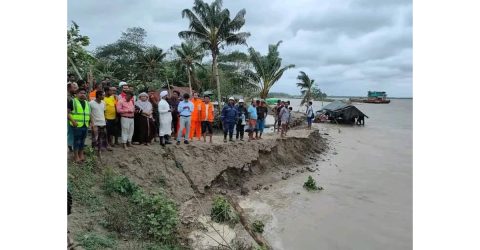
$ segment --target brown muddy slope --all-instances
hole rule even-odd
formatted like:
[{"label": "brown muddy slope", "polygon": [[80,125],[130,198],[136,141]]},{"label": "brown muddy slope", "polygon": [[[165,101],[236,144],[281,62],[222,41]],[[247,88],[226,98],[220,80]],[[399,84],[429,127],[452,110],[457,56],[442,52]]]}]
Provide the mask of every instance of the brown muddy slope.
[{"label": "brown muddy slope", "polygon": [[326,147],[324,139],[319,135],[318,131],[291,130],[287,138],[282,139],[275,135],[265,135],[265,139],[249,142],[222,143],[220,136],[213,139],[219,143],[210,144],[196,141],[188,145],[169,145],[165,148],[155,145],[148,147],[139,145],[128,151],[121,149],[116,149],[112,152],[107,152],[102,158],[103,165],[111,167],[144,188],[149,191],[159,191],[161,187],[171,197],[180,203],[192,198],[194,194],[205,194],[213,185],[232,188],[242,186],[244,182],[253,176],[257,176],[271,172],[278,172],[283,169],[306,163],[315,155],[322,152]]}]

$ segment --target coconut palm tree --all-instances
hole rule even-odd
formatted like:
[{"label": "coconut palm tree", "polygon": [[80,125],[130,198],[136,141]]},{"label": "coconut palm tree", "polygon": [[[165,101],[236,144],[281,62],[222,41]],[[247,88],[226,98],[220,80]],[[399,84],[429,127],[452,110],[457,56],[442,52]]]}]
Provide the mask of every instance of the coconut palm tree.
[{"label": "coconut palm tree", "polygon": [[279,57],[278,48],[282,41],[280,41],[274,45],[269,45],[269,50],[267,55],[263,56],[253,48],[249,48],[250,59],[255,70],[256,71],[249,70],[245,70],[244,72],[250,82],[255,84],[258,86],[260,98],[264,99],[267,98],[269,91],[274,84],[279,80],[285,71],[296,66],[294,64],[290,64],[286,66],[282,67],[281,63],[283,59]]},{"label": "coconut palm tree", "polygon": [[190,92],[192,92],[192,82],[194,85],[198,92],[200,87],[197,79],[195,75],[195,67],[204,68],[201,64],[203,58],[205,54],[205,51],[202,46],[190,40],[185,43],[183,43],[179,46],[172,47],[178,57],[180,62],[184,66],[188,76],[190,88]]},{"label": "coconut palm tree", "polygon": [[297,78],[300,82],[297,83],[297,86],[301,88],[301,92],[303,96],[303,98],[300,105],[302,105],[312,99],[312,90],[314,86],[314,79],[310,79],[308,75],[305,72],[301,71],[300,70],[300,74],[297,77]]},{"label": "coconut palm tree", "polygon": [[140,68],[143,72],[143,80],[149,81],[153,81],[158,75],[159,71],[161,68],[161,63],[163,59],[164,59],[166,55],[161,48],[155,47],[157,46],[153,46],[149,48],[143,53],[143,54],[139,56],[137,63]]},{"label": "coconut palm tree", "polygon": [[198,41],[205,49],[209,49],[211,51],[212,59],[212,70],[214,74],[217,87],[218,97],[220,107],[221,109],[221,101],[220,84],[218,71],[217,58],[221,47],[231,45],[246,45],[246,40],[251,34],[247,32],[238,32],[246,22],[244,17],[246,13],[245,9],[240,10],[232,20],[230,17],[230,11],[227,9],[222,9],[222,0],[215,0],[210,5],[201,0],[195,0],[192,10],[188,9],[184,9],[182,12],[182,18],[186,17],[190,20],[189,30],[179,32],[179,37],[186,39],[192,38]]}]

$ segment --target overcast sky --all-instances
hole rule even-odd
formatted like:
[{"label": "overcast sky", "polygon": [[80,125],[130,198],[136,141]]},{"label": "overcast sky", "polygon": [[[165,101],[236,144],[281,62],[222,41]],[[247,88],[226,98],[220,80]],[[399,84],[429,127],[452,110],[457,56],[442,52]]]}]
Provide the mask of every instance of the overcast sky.
[{"label": "overcast sky", "polygon": [[[242,8],[246,9],[246,24],[242,30],[252,33],[246,43],[262,53],[266,53],[268,45],[284,40],[279,49],[284,64],[296,64],[295,68],[288,70],[271,91],[292,93],[296,94],[300,92],[295,83],[299,71],[305,71],[329,95],[350,95],[365,96],[368,90],[383,90],[393,97],[412,97],[412,0],[273,0],[266,1],[249,0],[224,0],[224,7],[229,9],[232,17]],[[193,0],[102,0],[68,0],[68,21],[74,20],[80,27],[81,33],[90,37],[91,42],[90,49],[116,41],[128,27],[142,26],[147,32],[147,43],[159,46],[165,50],[174,44],[179,44],[178,32],[188,28],[188,20],[181,17],[181,10],[193,7]],[[246,51],[246,46],[228,47],[228,51],[237,49]]]}]

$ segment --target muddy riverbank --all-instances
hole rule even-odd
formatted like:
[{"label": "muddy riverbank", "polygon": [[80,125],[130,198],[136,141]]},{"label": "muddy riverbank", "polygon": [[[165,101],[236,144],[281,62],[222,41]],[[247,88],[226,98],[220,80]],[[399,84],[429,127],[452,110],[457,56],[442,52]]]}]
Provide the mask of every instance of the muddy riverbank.
[{"label": "muddy riverbank", "polygon": [[[163,148],[158,145],[147,146],[139,145],[128,151],[119,148],[109,152],[105,152],[96,171],[100,174],[102,168],[107,168],[129,179],[148,193],[163,193],[174,201],[179,209],[179,237],[183,245],[197,249],[207,249],[218,244],[205,234],[212,222],[208,220],[213,198],[219,196],[239,197],[246,196],[250,193],[267,191],[273,183],[291,178],[303,171],[307,171],[304,166],[317,160],[328,147],[326,141],[318,131],[309,131],[302,129],[291,129],[287,138],[281,138],[276,134],[265,134],[263,139],[250,142],[233,142],[223,143],[221,136],[215,136],[213,144],[195,141],[188,145],[173,145]],[[103,217],[105,212],[100,209],[94,212],[82,206],[74,206],[74,213],[69,218],[69,229],[74,236],[87,230],[97,230],[104,231],[98,223],[97,219]],[[254,245],[255,244],[242,225],[238,222],[232,229],[227,225],[216,225],[223,227],[222,231],[233,231],[232,239]],[[102,183],[92,188],[94,195],[102,196]],[[120,242],[118,248],[128,248],[132,243],[126,247],[124,242]]]}]

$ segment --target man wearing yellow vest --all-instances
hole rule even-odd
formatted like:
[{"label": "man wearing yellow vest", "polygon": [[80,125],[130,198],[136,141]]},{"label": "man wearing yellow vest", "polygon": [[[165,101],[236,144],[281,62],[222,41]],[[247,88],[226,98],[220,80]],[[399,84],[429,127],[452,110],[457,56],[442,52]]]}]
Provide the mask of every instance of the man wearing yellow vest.
[{"label": "man wearing yellow vest", "polygon": [[87,134],[87,130],[90,126],[91,114],[90,110],[90,106],[87,100],[86,91],[85,89],[78,89],[77,96],[67,103],[68,117],[69,123],[73,129],[73,141],[74,161],[77,163],[81,163],[85,160],[84,151],[85,141]]}]

